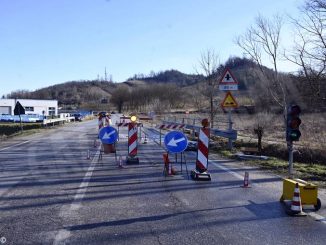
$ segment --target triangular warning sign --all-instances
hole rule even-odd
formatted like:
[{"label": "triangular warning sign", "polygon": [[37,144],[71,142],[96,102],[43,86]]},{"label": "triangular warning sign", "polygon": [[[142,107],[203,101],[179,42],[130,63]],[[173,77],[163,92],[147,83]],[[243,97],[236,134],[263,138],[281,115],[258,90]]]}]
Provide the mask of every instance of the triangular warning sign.
[{"label": "triangular warning sign", "polygon": [[232,95],[231,92],[227,92],[225,97],[222,103],[221,104],[222,107],[225,108],[237,108],[238,106],[238,104]]},{"label": "triangular warning sign", "polygon": [[224,73],[220,80],[219,84],[221,85],[225,85],[238,84],[237,80],[235,78],[232,74],[230,70],[227,68],[224,72]]}]

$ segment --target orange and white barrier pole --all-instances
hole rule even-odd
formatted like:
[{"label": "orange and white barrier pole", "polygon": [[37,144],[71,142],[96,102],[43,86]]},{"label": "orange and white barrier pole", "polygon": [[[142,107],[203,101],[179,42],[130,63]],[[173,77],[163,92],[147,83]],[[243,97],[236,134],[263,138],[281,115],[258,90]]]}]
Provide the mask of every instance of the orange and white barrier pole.
[{"label": "orange and white barrier pole", "polygon": [[137,125],[133,123],[129,123],[128,128],[128,155],[133,157],[137,155],[137,137],[138,139],[137,132]]},{"label": "orange and white barrier pole", "polygon": [[202,122],[203,127],[200,130],[198,138],[198,145],[196,161],[196,169],[191,171],[191,177],[195,180],[211,180],[211,176],[210,175],[207,171],[208,167],[209,140],[210,134],[210,129],[206,127],[210,126],[209,125],[209,123],[207,119],[203,119]]},{"label": "orange and white barrier pole", "polygon": [[201,173],[207,171],[208,163],[208,148],[210,131],[209,128],[201,128],[200,130],[198,142],[197,156],[196,161],[196,170],[200,172]]},{"label": "orange and white barrier pole", "polygon": [[129,164],[139,164],[139,160],[137,156],[137,148],[138,140],[137,142],[138,136],[137,123],[131,122],[128,126],[128,154],[126,163]]}]

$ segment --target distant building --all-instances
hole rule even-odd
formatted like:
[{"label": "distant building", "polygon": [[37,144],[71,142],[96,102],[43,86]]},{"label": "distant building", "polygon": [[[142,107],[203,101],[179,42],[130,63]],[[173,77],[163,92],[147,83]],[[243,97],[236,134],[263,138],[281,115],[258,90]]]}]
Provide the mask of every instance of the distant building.
[{"label": "distant building", "polygon": [[21,105],[25,108],[25,113],[28,114],[34,114],[43,115],[43,113],[47,116],[54,115],[58,115],[58,101],[56,100],[43,100],[23,99],[0,99],[0,115],[5,114],[14,115],[14,109],[17,101],[19,101]]}]

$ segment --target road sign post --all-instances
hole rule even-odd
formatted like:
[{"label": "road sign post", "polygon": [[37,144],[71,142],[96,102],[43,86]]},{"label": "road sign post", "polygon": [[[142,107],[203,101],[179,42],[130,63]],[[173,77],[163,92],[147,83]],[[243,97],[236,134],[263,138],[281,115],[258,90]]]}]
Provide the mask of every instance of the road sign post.
[{"label": "road sign post", "polygon": [[25,108],[21,105],[19,101],[17,101],[14,109],[14,115],[19,115],[20,121],[21,132],[23,131],[22,120],[21,115],[25,114]]},{"label": "road sign post", "polygon": [[224,72],[222,77],[221,78],[219,82],[219,90],[224,91],[238,90],[238,82],[232,74],[230,70],[227,67]]},{"label": "road sign post", "polygon": [[[223,109],[227,108],[228,110],[228,122],[229,126],[228,129],[231,133],[232,129],[233,131],[232,126],[233,122],[232,121],[231,112],[231,108],[237,108],[238,106],[238,104],[234,97],[232,95],[230,91],[228,91],[221,105]],[[232,139],[229,138],[228,142],[228,146],[229,150],[232,150]]]},{"label": "road sign post", "polygon": [[187,137],[181,132],[177,131],[172,131],[167,134],[166,134],[164,139],[164,143],[166,147],[167,151],[174,153],[180,153],[184,151],[187,147],[188,143]]},{"label": "road sign post", "polygon": [[188,141],[187,137],[182,133],[184,132],[176,131],[172,131],[168,133],[167,133],[164,138],[164,143],[168,153],[175,153],[175,162],[177,162],[177,154],[179,153],[181,154],[180,161],[181,167],[181,171],[182,173],[182,168],[183,160],[186,165],[186,169],[187,175],[188,177],[188,170],[185,155],[184,157],[184,152],[188,145]]},{"label": "road sign post", "polygon": [[102,127],[99,132],[99,136],[98,136],[102,143],[102,148],[101,152],[99,156],[99,159],[102,159],[102,149],[105,154],[111,153],[115,153],[115,160],[117,161],[116,151],[114,146],[118,138],[118,134],[116,129],[111,126],[105,126],[107,127]]},{"label": "road sign post", "polygon": [[[228,113],[228,118],[229,128],[228,126],[229,131],[232,131],[232,124],[233,124],[231,115],[231,111],[229,108]],[[232,139],[229,138],[228,141],[228,149],[231,150],[232,150],[233,145],[232,143]]]}]

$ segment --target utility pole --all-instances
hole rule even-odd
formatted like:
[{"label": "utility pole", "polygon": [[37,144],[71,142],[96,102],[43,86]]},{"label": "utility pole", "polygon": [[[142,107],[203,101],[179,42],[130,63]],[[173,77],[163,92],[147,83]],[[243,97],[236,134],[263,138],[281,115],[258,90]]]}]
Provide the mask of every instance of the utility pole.
[{"label": "utility pole", "polygon": [[104,73],[105,77],[105,81],[109,81],[107,79],[107,75],[106,66],[105,69],[105,75]]}]

